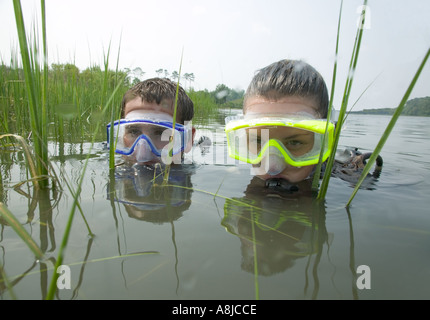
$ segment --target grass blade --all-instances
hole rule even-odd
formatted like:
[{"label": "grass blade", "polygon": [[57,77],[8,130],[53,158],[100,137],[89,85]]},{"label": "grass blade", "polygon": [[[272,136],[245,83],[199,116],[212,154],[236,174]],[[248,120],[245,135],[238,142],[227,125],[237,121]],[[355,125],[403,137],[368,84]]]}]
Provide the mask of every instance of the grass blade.
[{"label": "grass blade", "polygon": [[423,60],[411,82],[402,99],[399,105],[396,109],[383,135],[377,145],[371,156],[368,160],[366,165],[364,168],[359,180],[354,189],[352,194],[349,199],[346,206],[349,207],[359,188],[375,162],[391,132],[398,118],[401,114],[406,103],[411,93],[430,54],[430,48],[429,48]]},{"label": "grass blade", "polygon": [[322,159],[324,151],[324,148],[327,137],[327,132],[332,110],[335,88],[337,70],[338,50],[340,30],[342,12],[343,2],[342,0],[341,2],[339,14],[337,34],[335,53],[335,61],[333,69],[332,82],[329,105],[328,109],[326,129],[325,130],[326,134],[324,135],[323,142],[321,148],[320,156],[318,164],[316,168],[313,180],[312,187],[313,190],[317,190],[319,182],[321,171],[322,163]]},{"label": "grass blade", "polygon": [[42,251],[37,244],[26,230],[13,214],[6,206],[4,203],[0,202],[0,215],[13,229],[21,238],[24,242],[35,255],[37,259],[42,259],[44,255]]},{"label": "grass blade", "polygon": [[[172,131],[172,135],[170,136],[169,143],[171,146],[169,150],[169,153],[167,161],[171,161],[171,160],[173,156],[173,142],[175,131],[176,122],[177,110],[177,106],[179,91],[181,72],[183,57],[183,49],[182,51],[179,69],[178,78],[176,89],[174,105],[173,116]],[[168,184],[169,175],[170,171],[170,167],[171,163],[168,163],[165,168],[163,184],[164,185]]]},{"label": "grass blade", "polygon": [[[328,188],[328,186],[335,158],[337,148],[342,128],[345,118],[346,109],[347,107],[350,94],[359,54],[363,31],[362,27],[358,26],[357,31],[356,37],[353,50],[348,74],[347,81],[346,81],[342,103],[339,113],[339,118],[336,126],[335,135],[334,139],[332,152],[327,162],[326,168],[319,192],[317,198],[321,200],[325,198]],[[363,5],[364,11],[362,15],[364,20],[365,12],[367,5],[367,0],[365,0]],[[364,21],[363,21],[362,25],[364,25]]]},{"label": "grass blade", "polygon": [[19,141],[24,151],[25,156],[27,161],[30,172],[30,174],[33,180],[35,188],[39,188],[39,183],[38,179],[35,179],[38,177],[38,173],[36,167],[33,157],[30,151],[30,148],[26,142],[24,138],[18,135],[10,134],[3,134],[5,135],[0,135],[0,139],[5,138],[12,137]]},{"label": "grass blade", "polygon": [[[109,146],[109,167],[112,171],[115,167],[115,152],[116,148],[113,144],[117,142],[117,137],[114,137],[114,121],[120,117],[121,110],[116,110],[113,103],[113,105],[110,112],[111,118],[111,123],[110,132],[108,132],[109,136],[110,145]],[[118,79],[117,77],[119,69],[119,63],[120,53],[121,43],[122,33],[121,35],[118,48],[117,60],[115,78],[116,83],[118,83]],[[123,81],[123,79],[120,80]]]},{"label": "grass blade", "polygon": [[[42,128],[46,127],[46,125],[39,117],[40,111],[46,122],[46,109],[43,116],[43,110],[39,106],[43,103],[37,98],[40,98],[40,81],[38,81],[37,76],[39,73],[37,59],[37,48],[32,52],[30,51],[28,46],[22,10],[21,4],[19,0],[13,0],[18,37],[21,51],[21,53],[24,75],[28,98],[29,110],[31,122],[31,127],[33,138],[36,157],[36,166],[39,176],[47,175],[47,166],[46,166],[48,155],[47,145],[43,142],[48,139],[42,135],[46,135],[46,130]],[[48,181],[43,181],[38,185],[43,186],[47,185]],[[37,43],[35,42],[35,47]]]},{"label": "grass blade", "polygon": [[[10,283],[8,278],[2,266],[0,266],[0,284],[4,283],[3,284],[2,292],[4,289],[4,288],[8,290],[10,295],[13,300],[17,300],[17,298],[14,292],[12,284]],[[3,297],[2,298],[3,300]]]},{"label": "grass blade", "polygon": [[43,53],[43,81],[42,85],[41,116],[41,138],[42,148],[47,150],[43,151],[41,155],[42,159],[42,163],[48,163],[48,153],[47,149],[48,141],[48,132],[47,134],[48,123],[47,97],[48,89],[48,71],[49,69],[48,64],[47,47],[46,24],[46,19],[45,0],[41,0],[42,31]]},{"label": "grass blade", "polygon": [[[78,197],[80,196],[82,184],[84,179],[89,159],[90,159],[91,151],[94,144],[98,132],[101,126],[101,122],[98,122],[95,129],[89,152],[84,164],[80,178],[78,184],[77,189],[74,194],[72,206],[69,214],[69,218],[66,225],[63,236],[62,242],[60,246],[55,266],[55,271],[62,264],[64,257],[64,252],[66,248],[68,241],[75,212],[76,208],[78,205]],[[56,283],[57,279],[59,275],[54,271],[51,281],[49,289],[46,299],[51,300],[54,298],[54,295],[57,288]],[[114,98],[116,93],[120,87],[122,80],[117,86],[110,96],[106,103],[101,110],[103,115],[108,109]]]}]

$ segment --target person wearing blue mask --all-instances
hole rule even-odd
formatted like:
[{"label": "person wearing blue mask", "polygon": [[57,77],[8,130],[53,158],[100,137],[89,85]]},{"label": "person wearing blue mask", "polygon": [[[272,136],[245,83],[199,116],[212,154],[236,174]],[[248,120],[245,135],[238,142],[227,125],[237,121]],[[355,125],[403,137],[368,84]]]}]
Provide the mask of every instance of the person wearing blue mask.
[{"label": "person wearing blue mask", "polygon": [[[151,165],[156,163],[169,164],[177,164],[182,163],[184,153],[189,152],[192,147],[195,133],[195,129],[191,123],[194,113],[194,106],[192,101],[188,96],[183,88],[179,86],[178,95],[176,117],[173,121],[177,84],[167,78],[151,78],[138,83],[126,92],[121,103],[121,118],[113,123],[113,135],[116,153],[122,155],[127,163]],[[109,146],[110,133],[112,124],[107,124],[108,142]]]}]

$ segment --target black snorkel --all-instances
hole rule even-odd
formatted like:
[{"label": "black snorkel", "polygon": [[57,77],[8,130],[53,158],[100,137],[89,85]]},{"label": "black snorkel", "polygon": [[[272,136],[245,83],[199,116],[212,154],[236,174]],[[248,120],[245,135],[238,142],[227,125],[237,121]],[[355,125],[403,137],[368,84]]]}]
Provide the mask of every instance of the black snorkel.
[{"label": "black snorkel", "polygon": [[286,192],[291,193],[296,192],[299,190],[298,186],[294,184],[290,184],[289,182],[284,179],[278,178],[273,178],[265,181],[265,187],[268,188],[272,189],[279,192]]}]

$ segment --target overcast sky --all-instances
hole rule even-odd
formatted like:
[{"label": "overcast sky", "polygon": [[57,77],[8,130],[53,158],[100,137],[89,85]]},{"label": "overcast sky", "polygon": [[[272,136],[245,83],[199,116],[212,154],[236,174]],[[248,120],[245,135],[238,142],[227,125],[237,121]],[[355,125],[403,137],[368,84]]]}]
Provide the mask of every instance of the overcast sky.
[{"label": "overcast sky", "polygon": [[[330,91],[335,52],[337,26],[341,0],[214,0],[210,1],[196,0],[123,0],[119,1],[103,0],[46,0],[49,63],[73,63],[82,70],[93,64],[103,66],[103,54],[111,43],[111,68],[115,70],[118,51],[120,47],[119,65],[121,69],[139,67],[145,72],[144,79],[156,76],[155,70],[162,68],[170,72],[179,70],[182,49],[183,53],[182,73],[193,73],[195,77],[193,88],[214,90],[217,84],[223,83],[233,89],[246,89],[255,71],[273,62],[286,58],[303,60],[314,66],[323,76]],[[368,2],[368,24],[364,31],[362,46],[354,79],[350,105],[354,103],[369,84],[373,83],[360,99],[354,109],[389,107],[397,106],[430,45],[430,0],[375,0]],[[354,41],[362,0],[345,0],[343,4],[335,102],[336,108],[340,105]],[[11,50],[17,48],[17,35],[12,0],[0,0],[0,58],[8,65]],[[40,0],[22,0],[25,23],[30,27],[32,22],[40,20]],[[430,60],[410,97],[430,96]]]}]

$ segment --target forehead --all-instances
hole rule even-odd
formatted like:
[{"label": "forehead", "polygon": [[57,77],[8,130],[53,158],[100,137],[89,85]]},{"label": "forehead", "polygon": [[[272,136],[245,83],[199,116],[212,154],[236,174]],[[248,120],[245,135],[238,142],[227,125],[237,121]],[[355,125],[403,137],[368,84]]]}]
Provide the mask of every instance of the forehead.
[{"label": "forehead", "polygon": [[138,110],[142,112],[154,113],[166,113],[173,116],[173,101],[169,100],[162,100],[160,104],[158,104],[155,102],[148,102],[144,100],[140,97],[136,97],[125,104],[124,113],[124,117],[129,113],[133,111],[137,111]]},{"label": "forehead", "polygon": [[277,114],[282,115],[300,113],[307,113],[316,118],[319,118],[318,108],[315,99],[304,97],[287,96],[277,100],[272,100],[262,97],[252,97],[247,99],[243,109],[245,114],[259,114],[263,115],[272,114]]}]

